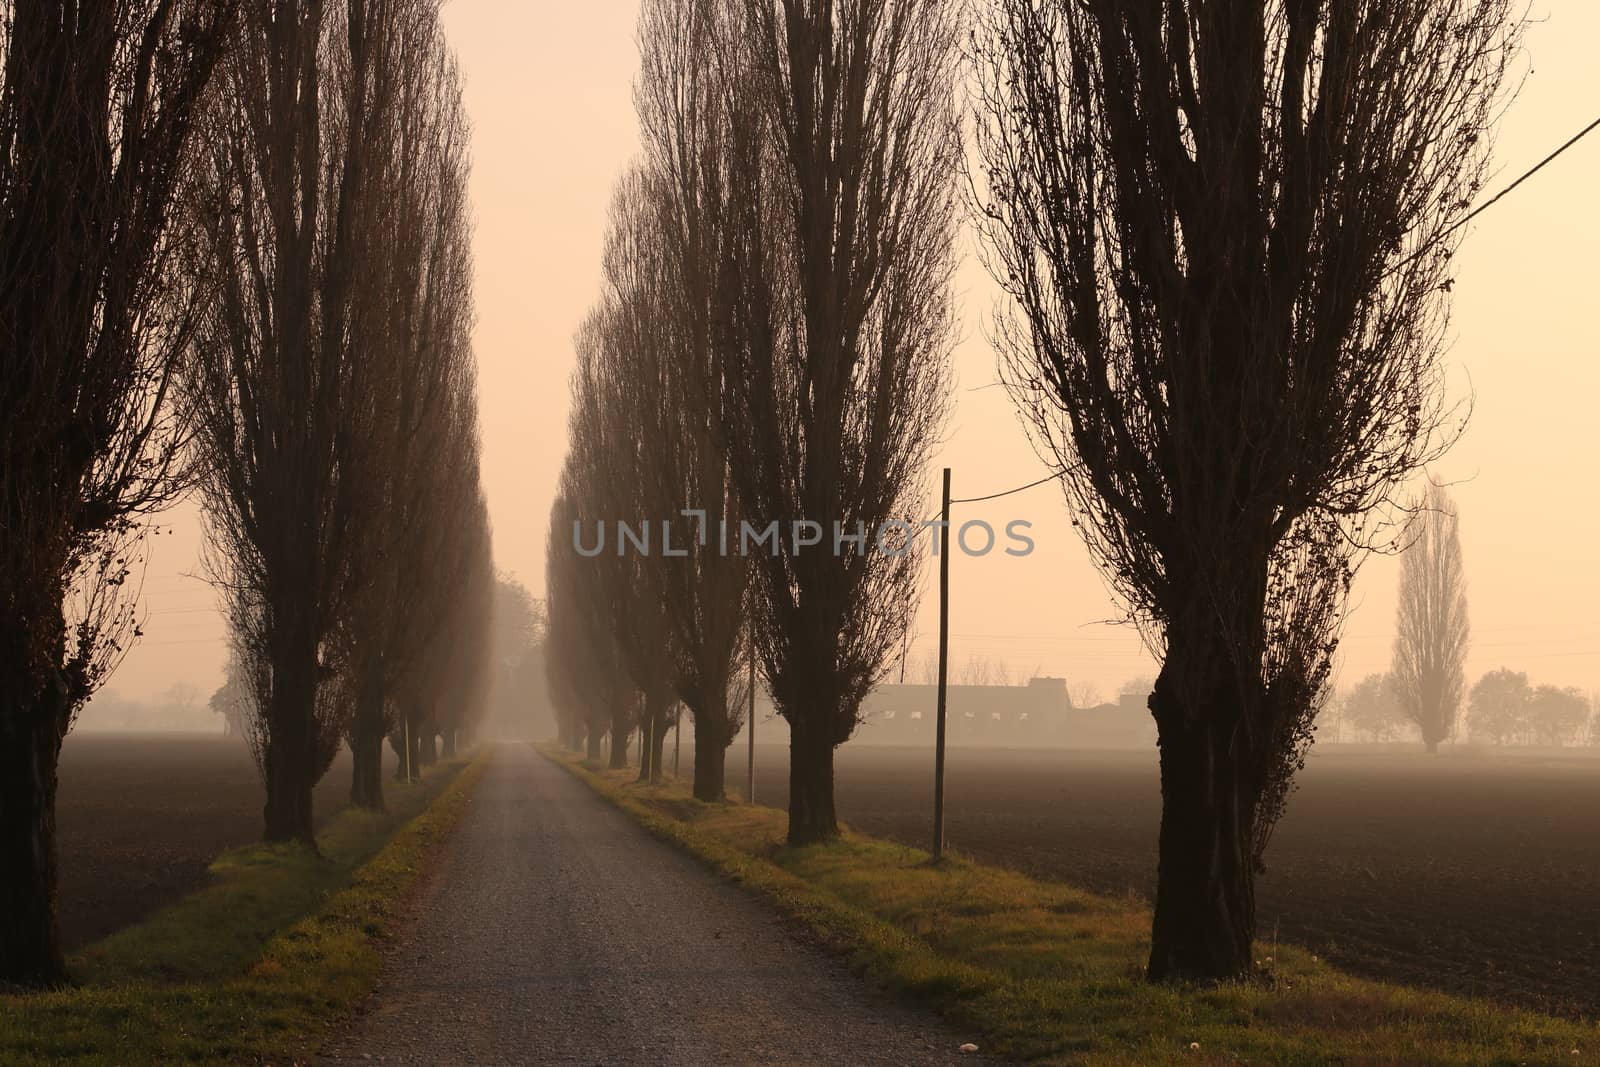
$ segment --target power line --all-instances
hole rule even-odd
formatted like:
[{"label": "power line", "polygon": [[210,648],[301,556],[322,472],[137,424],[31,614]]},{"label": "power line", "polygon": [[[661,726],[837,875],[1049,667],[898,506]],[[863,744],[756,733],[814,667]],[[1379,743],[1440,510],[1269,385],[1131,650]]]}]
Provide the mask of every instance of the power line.
[{"label": "power line", "polygon": [[1013,495],[1058,479],[1063,472],[1057,471],[1037,480],[1015,488],[999,492],[971,498],[951,499],[950,504],[965,504],[983,502]]},{"label": "power line", "polygon": [[1397,271],[1421,257],[1442,241],[1489,209],[1560,156],[1590,133],[1600,126],[1600,118],[1597,118],[1499,192],[1441,232],[1429,242],[1390,268],[1388,274]]},{"label": "power line", "polygon": [[1597,118],[1505,188],[1465,216],[1442,234],[1442,237],[1467,224],[1532,177],[1594,130],[1600,127],[1600,117]]}]

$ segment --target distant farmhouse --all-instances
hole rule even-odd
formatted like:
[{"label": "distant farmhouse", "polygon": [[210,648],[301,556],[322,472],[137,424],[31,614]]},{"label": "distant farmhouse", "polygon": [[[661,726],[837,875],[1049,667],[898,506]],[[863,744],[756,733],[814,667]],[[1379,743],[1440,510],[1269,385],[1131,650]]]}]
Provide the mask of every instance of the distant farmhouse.
[{"label": "distant farmhouse", "polygon": [[[948,685],[947,690],[947,744],[971,747],[1151,748],[1155,741],[1155,728],[1143,696],[1122,697],[1119,702],[1083,708],[1074,707],[1064,678],[1036,677],[1021,685]],[[872,691],[862,705],[863,722],[849,745],[933,746],[935,740],[937,686],[929,684],[889,684]],[[774,744],[787,734],[783,719],[772,716],[772,708],[764,693],[757,703],[759,741]]]}]

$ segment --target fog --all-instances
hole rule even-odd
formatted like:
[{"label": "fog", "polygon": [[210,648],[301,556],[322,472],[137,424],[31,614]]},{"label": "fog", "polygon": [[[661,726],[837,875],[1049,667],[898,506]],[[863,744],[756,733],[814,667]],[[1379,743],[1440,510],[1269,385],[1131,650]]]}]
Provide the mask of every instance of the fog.
[{"label": "fog", "polygon": [[0,997],[0,1045],[28,1062],[256,1059],[547,1059],[563,1062],[963,1062],[1019,1056],[1140,1062],[1586,1062],[1600,1008],[1600,508],[1587,484],[1599,460],[1600,316],[1595,315],[1600,7],[1591,0],[1442,0],[1332,4],[989,0],[604,0],[583,4],[156,1],[86,8],[66,23],[17,0],[0,25],[0,423],[7,697],[0,713]]},{"label": "fog", "polygon": [[[1475,405],[1468,432],[1432,474],[1450,483],[1459,511],[1473,626],[1468,681],[1500,666],[1527,672],[1534,683],[1600,688],[1600,571],[1592,560],[1600,513],[1583,484],[1600,454],[1592,406],[1600,387],[1600,321],[1593,313],[1592,249],[1600,239],[1600,214],[1589,191],[1600,162],[1600,141],[1590,138],[1475,222],[1457,264],[1450,387]],[[611,181],[639,146],[630,85],[635,65],[635,3],[623,0],[577,5],[509,5],[459,0],[444,9],[449,35],[460,56],[474,128],[472,190],[478,222],[475,240],[484,468],[498,563],[542,596],[545,526],[565,443],[572,332],[597,291],[601,240]],[[1117,610],[1065,517],[1060,495],[1049,485],[971,510],[970,517],[1033,522],[1037,550],[1029,557],[960,558],[952,574],[952,662],[988,658],[1016,674],[1058,676],[1110,698],[1128,678],[1151,673],[1154,666],[1131,629],[1104,624]],[[162,695],[176,685],[199,689],[201,705],[223,679],[225,632],[199,565],[201,531],[195,507],[184,504],[164,517],[145,583],[146,631],[100,701],[149,704],[152,727],[162,720]],[[962,331],[954,412],[943,440],[926,442],[929,468],[952,466],[956,496],[976,496],[1028,482],[1044,473],[1003,390],[994,388],[995,358],[986,333],[996,294],[984,271],[969,255],[958,278]],[[1600,37],[1600,9],[1585,0],[1544,0],[1528,37],[1526,84],[1499,128],[1496,186],[1524,170],[1593,117],[1593,42]],[[1339,671],[1344,685],[1388,667],[1394,632],[1397,561],[1380,557],[1367,562],[1357,581]],[[920,665],[934,650],[936,605],[929,568],[911,661]]]}]

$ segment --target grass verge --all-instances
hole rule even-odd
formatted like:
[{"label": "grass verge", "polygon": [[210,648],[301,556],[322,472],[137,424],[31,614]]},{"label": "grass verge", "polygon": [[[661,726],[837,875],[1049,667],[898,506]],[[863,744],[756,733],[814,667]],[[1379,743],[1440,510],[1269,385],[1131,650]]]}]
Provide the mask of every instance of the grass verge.
[{"label": "grass verge", "polygon": [[1600,1064],[1600,1027],[1497,1005],[1352,977],[1291,946],[1274,947],[1251,981],[1185,988],[1153,987],[1141,978],[1148,951],[1149,911],[1137,902],[1101,896],[954,857],[935,868],[926,852],[846,832],[838,843],[796,849],[783,845],[787,816],[774,809],[698,803],[681,783],[639,787],[628,772],[609,772],[550,746],[542,751],[658,835],[676,843],[729,878],[763,895],[852,959],[871,978],[984,1037],[985,1050],[1031,1062],[1108,1065],[1447,1065]]},{"label": "grass verge", "polygon": [[468,762],[440,767],[419,784],[386,784],[386,815],[343,809],[319,833],[319,854],[300,846],[251,846],[227,852],[212,865],[216,883],[91,947],[71,961],[76,984],[54,992],[0,995],[0,1062],[10,1067],[56,1064],[115,1065],[198,1063],[305,1063],[327,1032],[376,982],[381,961],[379,943],[434,846],[446,835],[467,801],[488,757]]}]

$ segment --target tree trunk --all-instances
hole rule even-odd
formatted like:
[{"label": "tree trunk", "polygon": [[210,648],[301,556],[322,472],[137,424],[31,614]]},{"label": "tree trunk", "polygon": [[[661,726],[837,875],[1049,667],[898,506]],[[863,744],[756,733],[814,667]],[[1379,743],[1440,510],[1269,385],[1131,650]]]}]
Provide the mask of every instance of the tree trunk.
[{"label": "tree trunk", "polygon": [[1439,746],[1439,742],[1435,740],[1427,740],[1425,743],[1425,749],[1427,754],[1433,755],[1437,755]]},{"label": "tree trunk", "polygon": [[649,783],[651,776],[651,762],[654,751],[653,738],[655,723],[647,707],[643,713],[638,727],[639,733],[638,749],[639,753],[639,772],[635,781],[642,783]]},{"label": "tree trunk", "polygon": [[314,681],[315,649],[299,649],[297,642],[285,641],[274,659],[267,742],[263,757],[263,773],[267,795],[264,811],[264,839],[269,842],[299,841],[315,846],[312,793],[317,762],[315,734]]},{"label": "tree trunk", "polygon": [[351,803],[358,807],[380,812],[385,810],[381,772],[383,747],[387,731],[384,712],[384,696],[381,667],[368,666],[350,728],[349,741],[352,757]]},{"label": "tree trunk", "polygon": [[665,765],[664,761],[665,743],[669,730],[669,713],[670,704],[664,704],[652,719],[650,769],[649,782],[656,785],[662,781]]},{"label": "tree trunk", "polygon": [[406,755],[403,728],[397,728],[388,735],[389,745],[396,758],[396,771],[394,777],[397,782],[407,782],[407,772]]},{"label": "tree trunk", "polygon": [[625,769],[628,765],[627,760],[627,753],[629,745],[629,735],[634,727],[628,722],[627,702],[619,699],[614,705],[612,714],[610,731],[611,747],[609,762],[609,768],[615,770]]},{"label": "tree trunk", "polygon": [[302,744],[279,743],[275,740],[269,741],[264,774],[267,793],[267,800],[264,809],[264,840],[268,842],[283,842],[296,841],[314,845],[313,790],[308,757],[296,750],[310,747]]},{"label": "tree trunk", "polygon": [[[18,647],[4,649],[6,686],[0,699],[0,873],[0,981],[40,987],[59,983],[66,977],[56,912],[57,880],[55,804],[59,755],[64,734],[65,686],[56,670],[42,686],[25,667],[27,660]],[[19,695],[37,693],[34,699]]]},{"label": "tree trunk", "polygon": [[790,721],[791,740],[789,820],[787,842],[793,847],[836,839],[839,834],[834,803],[834,761],[835,747],[828,738],[813,727],[808,730]]},{"label": "tree trunk", "polygon": [[598,762],[605,758],[608,739],[609,720],[600,714],[591,712],[586,714],[582,728],[582,734],[589,759]]},{"label": "tree trunk", "polygon": [[722,708],[720,715],[697,708],[694,717],[694,771],[693,794],[696,799],[708,802],[721,802],[725,800],[725,765],[727,749],[730,739],[727,735],[727,712]]},{"label": "tree trunk", "polygon": [[447,727],[442,732],[442,758],[452,760],[457,757],[458,751],[457,731],[453,728]]},{"label": "tree trunk", "polygon": [[376,812],[386,811],[381,776],[384,734],[380,731],[376,733],[353,732],[349,740],[352,757],[352,783],[350,800],[353,805]]},{"label": "tree trunk", "polygon": [[640,766],[637,780],[642,783],[659,783],[662,779],[664,747],[669,725],[668,721],[671,703],[671,695],[667,693],[646,693],[640,724]]},{"label": "tree trunk", "polygon": [[[1238,688],[1228,669],[1213,642],[1193,650],[1208,659],[1208,667],[1196,672],[1179,641],[1172,640],[1152,704],[1158,721],[1162,804],[1157,886],[1148,977],[1157,982],[1235,978],[1250,971],[1255,928],[1254,871],[1254,814],[1259,799],[1249,783],[1254,779],[1240,757]],[[1188,707],[1168,677],[1197,677],[1209,677],[1207,706]]]},{"label": "tree trunk", "polygon": [[418,722],[413,722],[409,725],[407,740],[409,749],[408,764],[408,777],[410,782],[417,782],[421,780],[422,757],[422,727]]},{"label": "tree trunk", "polygon": [[435,765],[438,760],[438,731],[436,726],[430,722],[423,726],[419,733],[420,751],[419,766],[426,767]]}]

